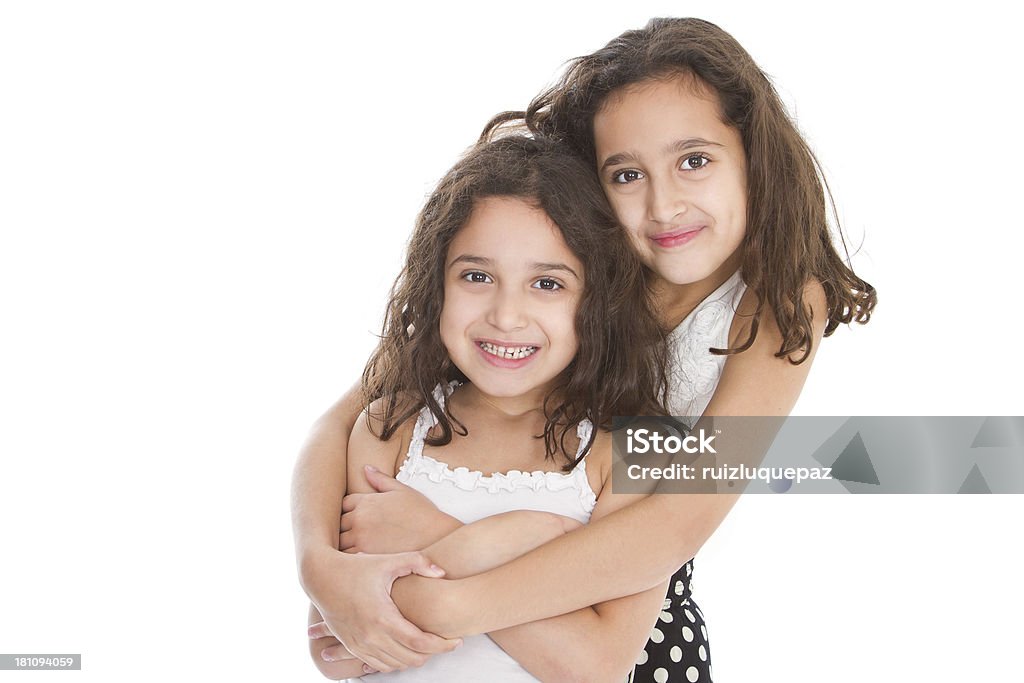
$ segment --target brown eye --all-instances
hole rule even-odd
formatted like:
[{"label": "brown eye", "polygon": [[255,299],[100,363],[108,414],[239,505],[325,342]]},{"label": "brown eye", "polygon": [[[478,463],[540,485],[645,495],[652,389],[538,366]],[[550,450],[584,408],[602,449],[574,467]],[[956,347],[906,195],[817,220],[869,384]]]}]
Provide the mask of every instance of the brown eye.
[{"label": "brown eye", "polygon": [[702,154],[695,154],[684,158],[680,168],[683,170],[698,170],[706,166],[711,160]]},{"label": "brown eye", "polygon": [[619,184],[627,184],[641,180],[644,176],[640,171],[629,169],[616,172],[612,175],[612,182]]},{"label": "brown eye", "polygon": [[562,284],[553,279],[547,278],[541,278],[534,283],[534,287],[540,289],[550,291],[555,291],[562,288]]}]

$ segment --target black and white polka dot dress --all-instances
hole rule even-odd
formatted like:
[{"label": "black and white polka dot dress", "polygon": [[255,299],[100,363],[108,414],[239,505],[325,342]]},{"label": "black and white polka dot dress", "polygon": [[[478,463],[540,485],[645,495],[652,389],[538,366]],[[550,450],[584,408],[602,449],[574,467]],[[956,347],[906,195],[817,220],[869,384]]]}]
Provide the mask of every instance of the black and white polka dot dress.
[{"label": "black and white polka dot dress", "polygon": [[637,664],[627,683],[711,682],[710,648],[703,614],[692,597],[692,585],[693,561],[691,560],[672,577],[662,611],[652,631],[650,639],[638,659]]}]

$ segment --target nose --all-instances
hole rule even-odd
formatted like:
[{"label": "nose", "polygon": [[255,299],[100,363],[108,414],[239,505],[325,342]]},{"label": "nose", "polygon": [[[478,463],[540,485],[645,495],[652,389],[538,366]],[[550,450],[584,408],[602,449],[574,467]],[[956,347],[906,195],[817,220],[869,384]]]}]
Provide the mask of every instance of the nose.
[{"label": "nose", "polygon": [[663,177],[653,177],[649,180],[647,201],[649,218],[654,222],[669,224],[679,222],[679,216],[686,212],[687,204],[682,190],[671,178]]},{"label": "nose", "polygon": [[512,287],[497,286],[493,295],[487,318],[487,322],[496,329],[506,333],[524,328],[527,324],[525,295]]}]

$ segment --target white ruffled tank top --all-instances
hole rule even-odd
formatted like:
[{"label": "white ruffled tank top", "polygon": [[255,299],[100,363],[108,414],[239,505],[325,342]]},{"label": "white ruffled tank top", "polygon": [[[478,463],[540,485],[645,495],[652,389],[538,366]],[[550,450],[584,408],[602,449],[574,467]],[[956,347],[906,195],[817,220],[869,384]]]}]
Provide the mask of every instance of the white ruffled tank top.
[{"label": "white ruffled tank top", "polygon": [[[398,480],[425,495],[437,508],[466,524],[497,514],[517,510],[532,510],[556,513],[587,524],[596,503],[596,497],[587,477],[584,457],[569,473],[540,471],[524,472],[516,470],[488,475],[462,467],[451,469],[447,464],[423,454],[424,438],[437,421],[429,410],[424,407],[418,416],[407,455],[396,476]],[[464,637],[462,646],[452,652],[433,656],[423,667],[397,672],[366,675],[357,680],[375,683],[395,682],[408,683],[478,683],[484,679],[504,683],[534,683],[538,681],[486,635]],[[585,420],[576,427],[580,445],[576,455],[577,459],[590,438],[593,426]],[[444,391],[439,386],[433,393],[441,404],[455,385]]]}]

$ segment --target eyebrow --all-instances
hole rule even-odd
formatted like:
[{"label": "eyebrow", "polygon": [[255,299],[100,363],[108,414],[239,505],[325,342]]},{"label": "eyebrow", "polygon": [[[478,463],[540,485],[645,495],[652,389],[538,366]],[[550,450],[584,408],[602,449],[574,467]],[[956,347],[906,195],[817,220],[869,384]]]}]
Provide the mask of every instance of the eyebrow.
[{"label": "eyebrow", "polygon": [[[534,262],[529,264],[529,268],[534,271],[561,271],[569,273],[577,279],[581,279],[574,269],[564,263],[550,262]],[[448,268],[460,263],[466,263],[488,267],[492,267],[494,263],[493,259],[485,257],[468,254],[461,254],[448,264]]]},{"label": "eyebrow", "polygon": [[[724,147],[723,144],[711,141],[701,138],[686,138],[671,143],[664,148],[664,154],[677,154],[694,148],[710,146]],[[602,171],[609,167],[625,163],[634,162],[638,161],[637,154],[630,152],[620,152],[607,157],[603,163],[600,170]]]},{"label": "eyebrow", "polygon": [[530,265],[532,269],[538,271],[549,271],[553,270],[567,272],[577,279],[581,279],[577,273],[572,268],[565,264],[559,263],[548,263],[536,262]]},{"label": "eyebrow", "polygon": [[493,263],[492,259],[466,254],[461,254],[450,262],[447,267],[450,268],[459,263],[469,263],[484,266],[491,266]]}]

